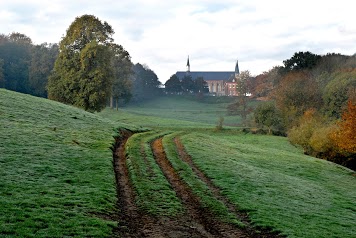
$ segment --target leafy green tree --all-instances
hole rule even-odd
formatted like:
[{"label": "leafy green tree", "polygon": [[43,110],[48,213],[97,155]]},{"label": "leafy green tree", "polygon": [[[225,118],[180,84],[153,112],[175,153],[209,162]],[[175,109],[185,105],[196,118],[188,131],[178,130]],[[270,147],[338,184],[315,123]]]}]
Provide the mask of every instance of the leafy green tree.
[{"label": "leafy green tree", "polygon": [[336,118],[340,118],[343,110],[347,107],[347,103],[348,99],[352,96],[356,89],[356,69],[351,70],[347,70],[337,71],[329,75],[331,79],[325,88],[323,93],[324,107],[325,112],[328,116]]},{"label": "leafy green tree", "polygon": [[170,79],[166,81],[165,86],[165,91],[169,93],[178,93],[182,92],[182,84],[178,77],[175,75],[177,74],[173,74],[170,78]]},{"label": "leafy green tree", "polygon": [[254,113],[254,117],[255,121],[262,129],[267,128],[268,130],[268,134],[272,134],[272,130],[281,130],[281,117],[274,103],[272,102],[264,102],[266,103],[259,104],[255,110]]},{"label": "leafy green tree", "polygon": [[1,35],[0,40],[0,58],[3,59],[3,80],[5,84],[5,88],[10,90],[17,91],[23,93],[29,93],[29,74],[28,70],[31,57],[32,42],[30,38],[22,34],[18,33],[13,33],[8,36]]},{"label": "leafy green tree", "polygon": [[52,44],[42,43],[44,44],[33,46],[31,54],[31,61],[29,67],[29,79],[30,93],[33,95],[43,97],[47,97],[47,86],[48,78],[52,70],[53,70],[54,64],[59,52],[57,44]]},{"label": "leafy green tree", "polygon": [[133,90],[134,98],[136,101],[140,101],[146,99],[152,98],[158,95],[159,93],[159,87],[161,84],[156,74],[146,65],[141,65],[140,63],[136,63],[133,68],[134,74],[132,78],[133,82]]},{"label": "leafy green tree", "polygon": [[187,94],[194,92],[195,90],[195,84],[191,76],[190,75],[186,75],[186,77],[185,75],[181,82],[183,91],[185,93],[189,93]]},{"label": "leafy green tree", "polygon": [[111,94],[114,75],[112,64],[112,52],[109,45],[113,42],[112,35],[114,32],[110,25],[106,22],[102,23],[99,19],[91,15],[84,15],[75,19],[68,29],[66,35],[61,41],[59,45],[60,52],[56,61],[54,69],[52,74],[49,78],[48,87],[48,98],[80,107],[88,111],[100,111],[106,106],[106,102]]},{"label": "leafy green tree", "polygon": [[112,93],[111,102],[111,107],[112,109],[115,100],[116,109],[118,109],[119,100],[123,100],[125,104],[131,99],[132,95],[132,82],[130,78],[133,74],[131,58],[128,52],[120,45],[112,44],[111,47],[114,54],[113,62],[114,72],[114,77]]},{"label": "leafy green tree", "polygon": [[194,89],[196,93],[209,93],[209,90],[207,82],[205,81],[203,77],[199,77],[194,80],[194,85],[195,83]]}]

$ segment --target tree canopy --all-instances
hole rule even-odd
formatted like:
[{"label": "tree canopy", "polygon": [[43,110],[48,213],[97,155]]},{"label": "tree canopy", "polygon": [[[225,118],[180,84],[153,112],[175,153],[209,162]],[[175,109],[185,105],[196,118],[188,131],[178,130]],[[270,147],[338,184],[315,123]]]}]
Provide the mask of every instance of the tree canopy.
[{"label": "tree canopy", "polygon": [[114,75],[112,64],[113,53],[109,45],[113,42],[112,35],[114,32],[110,25],[106,22],[102,23],[99,19],[91,15],[84,15],[75,19],[68,29],[66,35],[61,41],[59,45],[60,52],[56,61],[53,72],[49,79],[48,86],[48,94],[49,98],[65,103],[77,106],[89,111],[100,111],[105,107],[107,100],[111,94]]},{"label": "tree canopy", "polygon": [[178,93],[182,92],[182,85],[179,79],[176,75],[177,74],[174,74],[166,81],[165,86],[165,91],[169,93]]},{"label": "tree canopy", "polygon": [[53,69],[55,60],[58,54],[58,44],[50,44],[44,43],[40,45],[33,45],[31,39],[27,36],[23,34],[14,32],[8,35],[0,34],[0,86],[10,90],[42,97],[47,97],[47,85],[48,77]]},{"label": "tree canopy", "polygon": [[42,43],[44,44],[33,46],[32,49],[32,58],[29,67],[29,85],[31,94],[37,96],[43,97],[47,97],[47,86],[48,78],[52,71],[54,66],[55,61],[58,55],[59,50],[57,44],[52,44]]},{"label": "tree canopy", "polygon": [[112,51],[114,52],[113,64],[114,70],[114,78],[112,92],[112,98],[111,103],[112,103],[111,107],[113,107],[113,101],[115,101],[116,107],[117,109],[118,107],[119,100],[123,100],[126,103],[131,99],[132,95],[132,83],[131,78],[134,72],[133,73],[131,58],[128,52],[120,45],[115,44],[111,44]]},{"label": "tree canopy", "polygon": [[283,61],[284,65],[286,71],[296,70],[309,69],[313,68],[321,57],[322,56],[314,54],[308,51],[306,52],[297,52],[289,59]]},{"label": "tree canopy", "polygon": [[136,101],[140,101],[146,99],[152,98],[158,95],[159,93],[159,87],[161,83],[158,79],[158,78],[154,71],[150,69],[147,65],[143,65],[139,63],[138,63],[133,66],[133,68],[134,74],[132,78],[133,82],[133,92],[134,96],[133,96]]}]

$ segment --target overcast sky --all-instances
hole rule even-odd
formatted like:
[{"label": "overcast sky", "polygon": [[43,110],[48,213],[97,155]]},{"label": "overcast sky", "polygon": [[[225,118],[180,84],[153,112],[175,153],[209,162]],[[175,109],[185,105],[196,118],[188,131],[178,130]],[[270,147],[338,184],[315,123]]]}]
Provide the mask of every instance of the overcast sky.
[{"label": "overcast sky", "polygon": [[248,70],[254,75],[267,71],[277,65],[282,65],[282,61],[289,58],[297,51],[310,51],[317,54],[324,54],[331,52],[349,55],[356,53],[356,16],[353,0],[326,0],[322,1],[304,0],[293,1],[279,0],[143,0],[0,0],[0,33],[7,34],[14,32],[20,32],[30,37],[35,44],[47,43],[58,43],[65,34],[67,29],[77,16],[85,14],[91,14],[108,23],[112,26],[115,32],[114,38],[116,43],[121,44],[130,54],[134,63],[147,64],[158,76],[160,81],[164,83],[175,71],[185,71],[187,57],[190,56],[191,71],[233,71],[238,58],[241,70]]}]

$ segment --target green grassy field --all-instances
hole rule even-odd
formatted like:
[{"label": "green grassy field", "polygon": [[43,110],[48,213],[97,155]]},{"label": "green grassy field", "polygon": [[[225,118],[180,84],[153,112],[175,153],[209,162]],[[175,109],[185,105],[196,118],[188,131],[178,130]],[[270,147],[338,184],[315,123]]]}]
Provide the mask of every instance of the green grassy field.
[{"label": "green grassy field", "polygon": [[116,123],[93,114],[52,101],[12,92],[0,89],[0,236],[56,237],[73,236],[109,236],[115,223],[101,219],[101,215],[113,212],[116,201],[115,181],[112,164],[112,154],[110,150],[117,127],[130,127],[124,124]]},{"label": "green grassy field", "polygon": [[213,197],[208,188],[178,156],[172,141],[173,137],[179,137],[198,168],[218,187],[226,198],[240,209],[248,213],[254,225],[270,228],[290,237],[356,237],[356,181],[355,172],[335,164],[303,155],[302,151],[290,145],[286,138],[269,136],[244,134],[237,128],[225,126],[223,131],[214,131],[219,116],[224,115],[226,123],[232,125],[240,120],[238,116],[228,117],[224,114],[226,103],[205,103],[173,97],[166,97],[138,105],[121,108],[117,111],[109,109],[97,114],[88,113],[75,108],[51,101],[0,89],[0,237],[109,237],[118,223],[104,218],[118,211],[111,148],[119,127],[137,131],[148,128],[153,131],[136,134],[128,140],[126,149],[131,180],[136,191],[141,191],[136,202],[140,208],[158,216],[179,214],[182,208],[152,156],[150,141],[163,135],[163,143],[167,156],[173,167],[209,208],[223,220],[237,224],[223,205]]},{"label": "green grassy field", "polygon": [[183,127],[198,128],[215,127],[220,117],[224,117],[224,126],[235,126],[241,123],[241,116],[228,116],[226,106],[234,99],[229,97],[220,103],[217,103],[219,98],[213,98],[216,100],[209,100],[210,103],[206,103],[197,101],[193,98],[189,98],[176,96],[167,96],[151,100],[138,104],[134,104],[127,107],[121,108],[119,114],[113,114],[111,110],[107,109],[100,113],[104,117],[135,124],[157,128],[167,127],[172,128]]},{"label": "green grassy field", "polygon": [[248,212],[249,216],[256,225],[269,227],[291,237],[356,237],[356,193],[355,172],[335,164],[303,155],[301,151],[290,145],[285,138],[279,137],[218,133],[192,133],[181,137],[189,153],[198,167],[220,187],[225,195],[239,208]]}]

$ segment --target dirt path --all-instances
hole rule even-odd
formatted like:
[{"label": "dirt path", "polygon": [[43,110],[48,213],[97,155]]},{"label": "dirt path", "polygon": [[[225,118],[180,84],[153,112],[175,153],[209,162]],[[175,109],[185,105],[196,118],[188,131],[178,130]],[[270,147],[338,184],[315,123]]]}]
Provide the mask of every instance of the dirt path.
[{"label": "dirt path", "polygon": [[[113,160],[115,174],[116,178],[118,202],[117,201],[118,214],[112,216],[112,220],[118,221],[118,227],[113,230],[113,237],[147,237],[158,238],[162,237],[175,238],[191,237],[195,238],[206,237],[237,237],[277,237],[254,234],[245,230],[241,230],[231,225],[223,223],[216,219],[210,211],[203,207],[198,197],[196,197],[190,187],[181,179],[179,175],[174,169],[167,158],[162,145],[162,138],[155,140],[151,145],[155,160],[161,169],[177,195],[181,200],[186,212],[182,215],[175,217],[154,217],[141,211],[137,206],[135,202],[135,193],[130,180],[126,160],[125,145],[128,139],[133,133],[127,130],[120,130],[120,137],[117,137],[114,147]],[[181,158],[187,161],[198,174],[199,172],[192,162],[189,162],[189,156],[185,151],[183,146],[177,139],[176,146],[180,152]],[[202,180],[208,183],[210,182],[202,177],[205,175],[201,173]],[[211,189],[215,189],[212,184],[208,184]],[[218,195],[217,190],[213,193]],[[143,151],[142,156],[145,156]]]},{"label": "dirt path", "polygon": [[135,195],[130,182],[128,170],[126,163],[126,158],[125,145],[128,139],[133,133],[127,130],[121,130],[120,132],[121,136],[116,138],[113,156],[114,169],[116,178],[118,202],[117,206],[119,211],[118,218],[116,218],[119,223],[117,228],[113,230],[113,237],[166,237],[161,229],[158,225],[160,222],[149,216],[141,212],[135,204]]},{"label": "dirt path", "polygon": [[[204,234],[197,225],[189,221],[184,217],[153,217],[139,210],[135,202],[135,194],[130,181],[128,170],[126,163],[126,158],[125,145],[128,139],[133,133],[126,130],[120,131],[121,136],[116,138],[116,141],[114,147],[113,160],[117,186],[117,194],[118,200],[117,204],[118,210],[118,215],[113,215],[111,219],[118,221],[118,227],[113,230],[113,237],[134,237],[171,238],[175,238],[192,237],[196,238],[201,237],[214,237]],[[145,156],[143,152],[142,156]]]},{"label": "dirt path", "polygon": [[224,224],[214,217],[210,211],[203,207],[198,197],[196,197],[191,189],[180,177],[177,172],[176,172],[167,158],[163,148],[162,142],[162,138],[160,138],[155,140],[152,144],[152,150],[156,161],[158,165],[159,165],[165,176],[173,188],[177,195],[181,200],[186,210],[186,214],[184,216],[186,221],[190,223],[190,227],[194,227],[198,237],[249,237],[242,231],[237,228],[227,224]]}]

